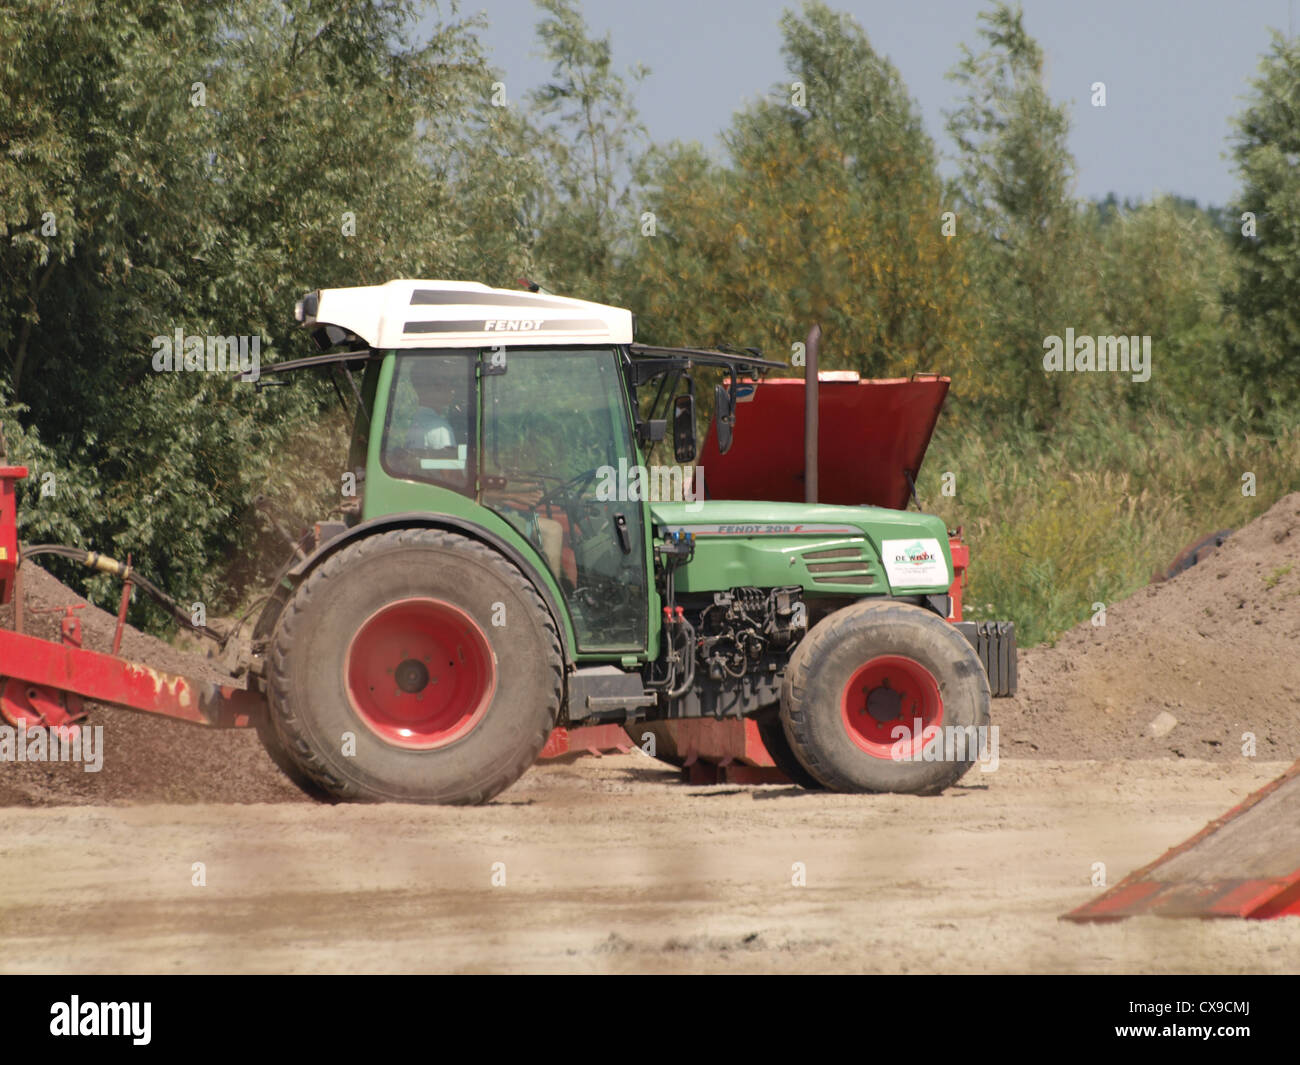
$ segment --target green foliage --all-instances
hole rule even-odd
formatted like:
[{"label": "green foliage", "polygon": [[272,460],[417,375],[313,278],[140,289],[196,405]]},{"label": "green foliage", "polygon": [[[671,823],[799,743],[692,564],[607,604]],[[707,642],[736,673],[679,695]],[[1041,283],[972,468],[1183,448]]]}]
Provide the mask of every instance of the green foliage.
[{"label": "green foliage", "polygon": [[948,128],[963,164],[957,190],[982,227],[1011,251],[1020,250],[1031,235],[1055,236],[1069,223],[1074,162],[1066,143],[1070,124],[1064,107],[1052,102],[1043,83],[1043,52],[1024,28],[1022,11],[1000,2],[978,18],[987,48],[977,55],[962,45],[962,58],[950,77],[967,92],[962,105],[948,116]]},{"label": "green foliage", "polygon": [[1123,375],[1105,374],[1101,381],[1079,376],[1062,383],[1062,402],[1069,410],[1103,404],[1135,411],[1156,409],[1178,413],[1192,425],[1223,423],[1237,413],[1240,386],[1228,353],[1228,339],[1235,327],[1235,316],[1220,301],[1220,292],[1234,274],[1232,247],[1211,215],[1170,197],[1116,211],[1110,222],[1079,236],[1095,266],[1087,287],[1087,308],[1074,327],[1093,335],[1123,334],[1152,337],[1152,370],[1149,382],[1136,383]]},{"label": "green foliage", "polygon": [[1019,407],[1035,426],[1046,427],[1061,404],[1059,375],[1042,373],[1043,338],[1080,325],[1083,294],[1076,286],[1087,273],[1088,260],[1072,192],[1074,161],[1066,143],[1070,123],[1063,105],[1053,104],[1044,86],[1041,49],[1024,28],[1022,12],[999,3],[978,18],[986,48],[976,55],[963,45],[961,60],[949,76],[966,91],[963,104],[947,116],[947,128],[956,146],[961,169],[954,188],[961,222],[970,236],[972,273],[977,284],[981,349],[986,353],[982,373],[958,386],[961,394],[977,400],[985,410]]},{"label": "green foliage", "polygon": [[[134,557],[147,574],[182,597],[218,606],[235,596],[218,561],[251,555],[283,556],[285,546],[263,532],[251,508],[258,495],[270,495],[293,530],[337,504],[343,450],[323,446],[338,430],[327,384],[307,379],[259,393],[221,373],[155,373],[152,337],[174,335],[259,337],[263,363],[308,352],[289,312],[295,299],[311,288],[379,282],[397,276],[472,276],[503,284],[529,262],[520,222],[530,168],[512,176],[489,158],[517,128],[489,108],[491,73],[482,59],[474,24],[445,20],[419,43],[407,38],[423,7],[409,2],[316,4],[306,0],[249,0],[221,5],[157,5],[125,0],[78,6],[36,0],[0,7],[0,337],[8,359],[6,380],[20,421],[47,443],[43,461],[60,469],[55,492],[23,519],[71,543]],[[309,463],[286,471],[286,458],[303,453]]]},{"label": "green foliage", "polygon": [[[1155,570],[1163,570],[1186,544],[1219,528],[1241,528],[1286,493],[1300,490],[1300,475],[1293,458],[1300,446],[1300,422],[1293,417],[1252,433],[1208,427],[1189,429],[1179,416],[1156,412],[1125,416],[1097,410],[1045,438],[1027,428],[957,426],[941,421],[917,486],[923,508],[942,515],[951,528],[961,525],[973,554],[965,593],[969,619],[1008,618],[1016,621],[1021,645],[1040,643],[1089,618],[1095,602],[1113,603],[1147,584]],[[1243,497],[1241,475],[1246,469],[1257,474],[1257,495]],[[956,496],[941,496],[942,473],[956,473]]]},{"label": "green foliage", "polygon": [[664,342],[729,343],[757,347],[780,359],[789,358],[814,321],[824,327],[824,365],[883,375],[940,369],[961,374],[973,353],[966,341],[965,279],[958,245],[941,234],[943,203],[933,149],[895,67],[873,50],[863,30],[850,18],[813,1],[781,19],[787,76],[766,99],[738,113],[724,138],[729,163],[718,167],[697,146],[669,145],[644,159],[641,177],[657,221],[656,233],[642,238],[624,280],[645,337]]},{"label": "green foliage", "polygon": [[635,218],[632,183],[633,158],[647,137],[632,101],[633,90],[650,72],[639,63],[628,72],[631,83],[613,69],[611,40],[592,38],[575,0],[534,0],[546,16],[536,31],[544,54],[553,64],[552,80],[530,94],[530,119],[536,127],[536,159],[543,175],[532,208],[537,237],[534,253],[542,276],[565,291],[595,300],[615,298],[610,273],[633,239]]},{"label": "green foliage", "polygon": [[1248,233],[1245,221],[1236,232],[1238,271],[1228,297],[1239,313],[1242,330],[1231,346],[1253,410],[1258,412],[1294,404],[1300,397],[1300,210],[1300,45],[1300,38],[1285,39],[1275,31],[1270,50],[1263,58],[1248,106],[1238,119],[1233,154],[1242,182],[1238,208],[1254,216],[1254,234]]}]

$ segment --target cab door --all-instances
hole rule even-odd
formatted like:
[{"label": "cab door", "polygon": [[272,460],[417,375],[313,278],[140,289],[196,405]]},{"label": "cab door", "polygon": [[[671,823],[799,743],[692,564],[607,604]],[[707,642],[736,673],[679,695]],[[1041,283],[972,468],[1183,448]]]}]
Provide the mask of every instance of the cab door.
[{"label": "cab door", "polygon": [[507,521],[534,545],[558,582],[568,606],[580,652],[644,651],[647,644],[648,585],[645,506],[633,472],[637,460],[617,352],[612,348],[512,349],[482,351],[479,362],[482,431],[480,477],[481,502]]}]

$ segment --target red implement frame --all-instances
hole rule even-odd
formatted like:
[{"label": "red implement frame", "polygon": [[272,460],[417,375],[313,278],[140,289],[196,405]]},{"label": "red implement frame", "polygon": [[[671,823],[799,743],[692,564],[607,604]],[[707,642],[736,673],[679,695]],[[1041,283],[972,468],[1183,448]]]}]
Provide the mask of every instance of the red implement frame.
[{"label": "red implement frame", "polygon": [[[70,724],[80,716],[78,697],[212,727],[247,727],[265,705],[260,693],[166,673],[141,664],[81,647],[81,625],[70,606],[61,625],[62,644],[17,632],[0,630],[0,715],[15,724],[25,720],[28,726]],[[24,466],[0,466],[0,605],[14,600],[19,558],[16,528],[15,485],[29,473]],[[114,649],[120,644],[120,634],[114,638]]]},{"label": "red implement frame", "polygon": [[684,718],[670,721],[678,752],[684,759],[683,779],[691,785],[789,783],[789,778],[778,768],[763,744],[757,723],[751,719]]}]

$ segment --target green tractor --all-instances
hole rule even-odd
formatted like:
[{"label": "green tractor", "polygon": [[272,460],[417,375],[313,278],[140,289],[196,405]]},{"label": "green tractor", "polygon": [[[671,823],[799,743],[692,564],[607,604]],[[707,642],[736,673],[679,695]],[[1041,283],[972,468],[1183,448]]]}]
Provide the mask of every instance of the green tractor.
[{"label": "green tractor", "polygon": [[[323,523],[285,569],[254,630],[249,672],[270,706],[263,737],[275,758],[302,782],[340,799],[480,804],[508,787],[533,763],[554,727],[753,716],[776,763],[807,786],[848,792],[932,792],[956,782],[976,760],[989,720],[992,684],[973,635],[948,621],[953,570],[947,529],[936,516],[883,507],[711,499],[698,457],[695,389],[700,370],[717,370],[711,444],[722,455],[736,433],[772,434],[772,425],[737,423],[744,390],[778,364],[746,352],[651,347],[634,343],[631,312],[538,291],[504,291],[473,283],[402,280],[378,286],[318,290],[300,300],[295,314],[325,354],[262,369],[263,377],[323,366],[343,372],[358,406],[345,483],[344,521]],[[646,457],[661,440],[678,465],[647,468]]]}]

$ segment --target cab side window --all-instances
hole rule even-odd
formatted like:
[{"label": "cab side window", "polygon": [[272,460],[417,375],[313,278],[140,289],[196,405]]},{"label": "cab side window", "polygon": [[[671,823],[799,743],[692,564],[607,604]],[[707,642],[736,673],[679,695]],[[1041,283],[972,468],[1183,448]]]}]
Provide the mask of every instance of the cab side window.
[{"label": "cab side window", "polygon": [[382,463],[388,474],[405,479],[429,482],[468,495],[474,495],[476,438],[474,381],[477,352],[467,351],[401,354],[396,362],[384,433]]}]

